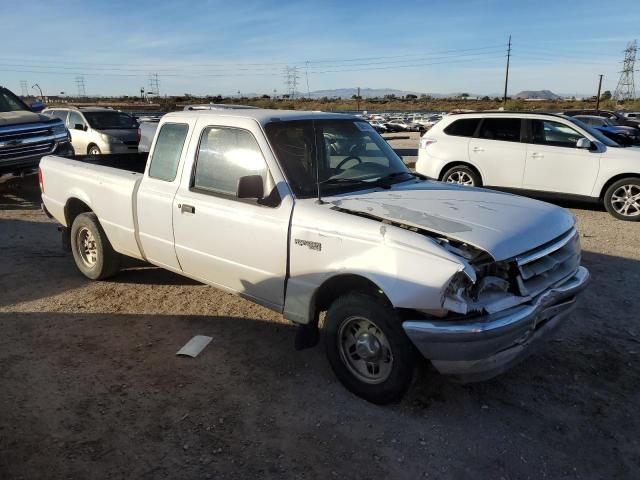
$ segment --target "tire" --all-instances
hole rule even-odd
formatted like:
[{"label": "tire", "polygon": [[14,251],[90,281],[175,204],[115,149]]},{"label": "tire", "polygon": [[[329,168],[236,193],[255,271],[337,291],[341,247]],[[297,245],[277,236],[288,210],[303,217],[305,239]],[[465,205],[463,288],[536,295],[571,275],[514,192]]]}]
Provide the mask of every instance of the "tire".
[{"label": "tire", "polygon": [[72,225],[70,236],[72,253],[77,267],[87,278],[94,280],[102,280],[114,275],[119,271],[121,258],[114,250],[94,213],[82,213],[75,218]]},{"label": "tire", "polygon": [[99,147],[96,145],[90,145],[88,148],[88,155],[101,155],[101,151]]},{"label": "tire", "polygon": [[626,221],[640,221],[640,178],[636,177],[627,177],[614,182],[606,191],[603,199],[605,207],[609,214],[618,219]]},{"label": "tire", "polygon": [[464,165],[458,165],[447,170],[442,176],[442,182],[459,184],[464,186],[477,187],[481,186],[482,182],[480,176],[473,170],[469,167]]},{"label": "tire", "polygon": [[[401,321],[394,309],[380,298],[362,293],[350,293],[338,298],[328,309],[323,327],[323,333],[326,352],[329,362],[336,376],[347,389],[356,395],[370,402],[382,405],[395,402],[401,399],[411,384],[417,356],[416,351],[402,328]],[[363,363],[362,353],[372,355],[370,363]]]}]

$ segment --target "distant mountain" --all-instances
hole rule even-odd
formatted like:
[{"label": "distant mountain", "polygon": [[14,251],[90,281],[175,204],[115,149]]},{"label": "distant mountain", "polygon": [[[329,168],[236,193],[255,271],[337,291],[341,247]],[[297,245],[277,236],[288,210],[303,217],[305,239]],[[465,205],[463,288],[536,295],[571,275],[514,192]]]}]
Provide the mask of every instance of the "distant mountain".
[{"label": "distant mountain", "polygon": [[512,96],[512,98],[525,99],[531,99],[554,100],[561,99],[562,97],[554,93],[549,90],[542,90],[532,91],[526,90],[528,91],[522,91]]}]

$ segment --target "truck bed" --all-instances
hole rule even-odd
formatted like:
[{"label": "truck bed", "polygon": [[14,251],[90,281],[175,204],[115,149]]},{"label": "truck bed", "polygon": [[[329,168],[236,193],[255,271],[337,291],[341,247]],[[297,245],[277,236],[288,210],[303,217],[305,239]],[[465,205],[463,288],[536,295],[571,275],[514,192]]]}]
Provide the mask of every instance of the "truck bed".
[{"label": "truck bed", "polygon": [[138,173],[144,173],[148,156],[148,152],[142,152],[138,153],[113,154],[95,155],[75,155],[68,158],[92,165],[97,165],[120,169]]},{"label": "truck bed", "polygon": [[114,249],[120,253],[137,258],[142,258],[136,240],[135,200],[136,193],[145,169],[147,153],[137,154],[83,155],[70,157],[46,156],[40,162],[44,188],[42,199],[48,211],[63,225],[68,227],[65,211],[69,202],[85,205],[96,214]]}]

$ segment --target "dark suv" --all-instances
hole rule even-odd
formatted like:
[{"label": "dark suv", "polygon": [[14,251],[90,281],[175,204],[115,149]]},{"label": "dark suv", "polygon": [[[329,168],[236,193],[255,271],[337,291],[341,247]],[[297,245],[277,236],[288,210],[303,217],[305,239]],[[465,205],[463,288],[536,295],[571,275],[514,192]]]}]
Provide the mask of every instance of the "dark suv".
[{"label": "dark suv", "polygon": [[0,175],[8,173],[19,173],[36,168],[41,158],[47,154],[70,155],[74,153],[70,143],[69,133],[62,121],[38,113],[45,106],[40,102],[36,102],[30,107],[8,89],[0,86]]},{"label": "dark suv", "polygon": [[626,116],[619,112],[604,110],[598,110],[592,109],[590,110],[571,110],[563,112],[564,115],[571,116],[581,115],[598,116],[610,119],[615,121],[617,125],[624,126],[634,127],[640,129],[640,119],[632,119]]}]

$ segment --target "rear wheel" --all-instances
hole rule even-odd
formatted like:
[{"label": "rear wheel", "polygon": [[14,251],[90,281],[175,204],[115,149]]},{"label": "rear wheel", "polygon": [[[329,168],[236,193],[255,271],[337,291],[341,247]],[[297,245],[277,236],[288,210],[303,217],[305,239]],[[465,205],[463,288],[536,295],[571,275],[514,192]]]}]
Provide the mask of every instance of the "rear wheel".
[{"label": "rear wheel", "polygon": [[93,280],[101,280],[114,275],[120,269],[120,255],[114,250],[94,213],[82,213],[76,217],[73,222],[70,235],[72,252],[77,268],[87,277]]},{"label": "rear wheel", "polygon": [[463,165],[458,165],[447,170],[442,177],[442,181],[448,183],[452,183],[467,186],[481,186],[482,184],[480,177],[475,171],[468,167]]},{"label": "rear wheel", "polygon": [[326,316],[323,331],[327,357],[335,374],[344,386],[353,393],[373,403],[386,404],[400,400],[410,385],[413,375],[416,359],[415,349],[402,328],[401,321],[394,309],[385,302],[374,296],[361,293],[351,293],[338,298],[330,307]]},{"label": "rear wheel", "polygon": [[613,183],[606,191],[604,197],[604,205],[607,211],[617,219],[629,221],[640,221],[640,178],[632,177],[624,178]]}]

